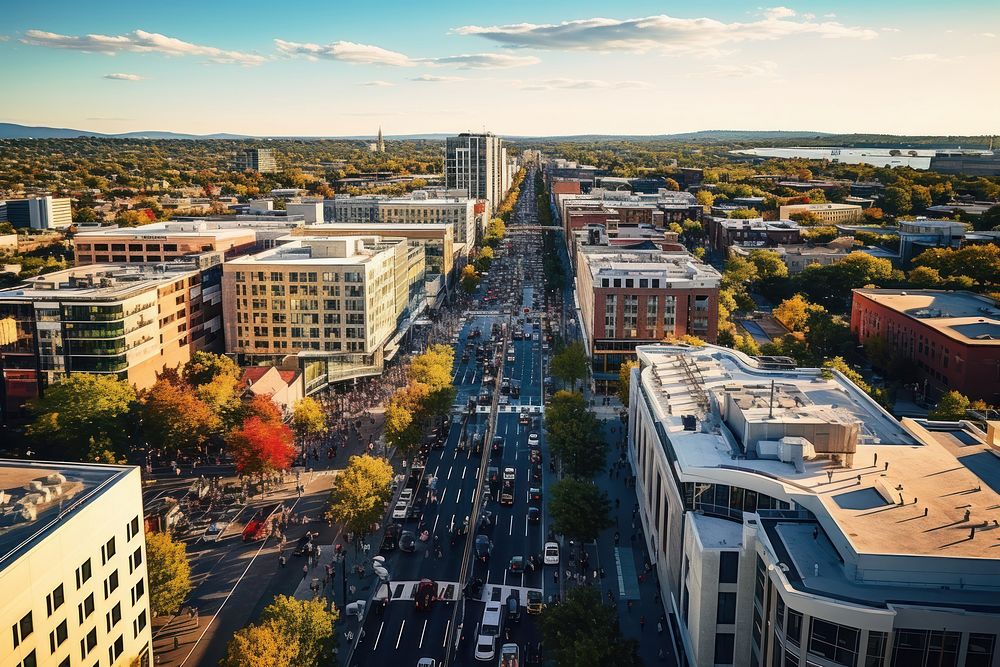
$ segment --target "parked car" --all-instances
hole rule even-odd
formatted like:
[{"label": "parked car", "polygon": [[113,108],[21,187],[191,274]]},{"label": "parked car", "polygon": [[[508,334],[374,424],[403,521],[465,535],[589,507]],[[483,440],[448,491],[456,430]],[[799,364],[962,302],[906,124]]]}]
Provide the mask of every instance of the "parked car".
[{"label": "parked car", "polygon": [[434,581],[430,579],[424,578],[419,583],[414,594],[415,608],[418,610],[427,610],[438,598],[438,584]]},{"label": "parked car", "polygon": [[546,542],[544,546],[544,555],[543,557],[545,565],[558,565],[560,560],[559,547],[556,542]]}]

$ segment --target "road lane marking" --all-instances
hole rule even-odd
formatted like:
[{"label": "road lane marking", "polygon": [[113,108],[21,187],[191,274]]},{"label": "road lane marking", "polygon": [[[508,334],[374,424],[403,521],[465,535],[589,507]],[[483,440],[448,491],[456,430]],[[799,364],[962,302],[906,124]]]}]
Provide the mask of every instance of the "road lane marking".
[{"label": "road lane marking", "polygon": [[453,466],[450,466],[446,477],[447,480],[450,480],[451,474],[452,474]]},{"label": "road lane marking", "polygon": [[525,537],[528,537],[528,520],[526,515],[525,520]]},{"label": "road lane marking", "polygon": [[383,630],[385,626],[384,621],[380,623],[379,629],[373,646],[373,651],[377,649],[378,644]]},{"label": "road lane marking", "polygon": [[442,647],[445,647],[447,644],[449,636],[450,622],[450,618],[446,623],[446,627],[445,631],[443,635],[444,638],[442,642]]},{"label": "road lane marking", "polygon": [[467,467],[463,467],[462,472],[462,478],[464,481],[466,474],[468,468]]},{"label": "road lane marking", "polygon": [[510,519],[509,534],[511,537],[512,535],[513,516],[513,514]]},{"label": "road lane marking", "polygon": [[461,496],[462,492],[462,489],[459,489],[459,491],[455,501],[457,505],[460,501]]},{"label": "road lane marking", "polygon": [[440,515],[436,515],[435,518],[432,530],[433,531],[431,532],[436,534],[439,518],[440,520]]},{"label": "road lane marking", "polygon": [[440,497],[439,500],[439,504],[443,502],[448,489],[447,486],[442,492]]},{"label": "road lane marking", "polygon": [[401,639],[405,625],[406,621],[405,622],[405,618],[401,623],[399,636],[398,636],[395,648],[398,650],[400,645]]},{"label": "road lane marking", "polygon": [[422,648],[422,646],[424,639],[428,622],[426,619],[425,619],[421,633],[420,638],[418,645],[418,648]]}]

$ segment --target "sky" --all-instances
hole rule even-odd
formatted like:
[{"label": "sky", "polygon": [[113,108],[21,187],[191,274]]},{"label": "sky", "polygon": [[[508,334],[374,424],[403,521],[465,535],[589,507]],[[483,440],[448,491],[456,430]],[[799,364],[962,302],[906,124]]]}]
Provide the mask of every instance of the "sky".
[{"label": "sky", "polygon": [[220,132],[274,136],[373,135],[380,125],[387,135],[488,130],[507,135],[662,134],[710,129],[777,130],[965,135],[1000,133],[1000,3],[995,0],[872,0],[802,1],[784,5],[726,0],[708,2],[573,0],[437,1],[342,1],[175,0],[165,3],[106,0],[3,0],[0,27],[0,121],[111,132],[161,130],[200,134]]}]

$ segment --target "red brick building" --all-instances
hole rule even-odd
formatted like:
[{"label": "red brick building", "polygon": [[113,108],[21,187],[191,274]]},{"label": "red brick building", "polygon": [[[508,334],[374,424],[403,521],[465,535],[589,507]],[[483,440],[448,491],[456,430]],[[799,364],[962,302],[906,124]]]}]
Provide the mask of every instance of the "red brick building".
[{"label": "red brick building", "polygon": [[665,338],[690,334],[711,342],[717,339],[719,274],[714,268],[701,262],[686,252],[664,252],[660,250],[629,250],[598,246],[578,245],[576,283],[586,347],[592,358],[595,382],[599,389],[607,390],[617,383],[618,370],[622,362],[634,358],[636,345],[661,341]]},{"label": "red brick building", "polygon": [[853,295],[851,331],[862,344],[877,338],[884,339],[890,349],[909,359],[925,381],[931,395],[950,390],[956,390],[972,399],[982,399],[993,405],[1000,403],[1000,311],[991,299],[967,292],[928,290],[856,289]]}]

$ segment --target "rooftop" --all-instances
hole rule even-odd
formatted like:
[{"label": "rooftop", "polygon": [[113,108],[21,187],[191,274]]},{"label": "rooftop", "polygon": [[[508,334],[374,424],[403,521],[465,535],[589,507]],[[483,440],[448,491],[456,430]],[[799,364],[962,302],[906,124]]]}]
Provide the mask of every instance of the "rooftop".
[{"label": "rooftop", "polygon": [[728,229],[755,229],[778,230],[797,230],[801,228],[797,222],[789,220],[766,221],[762,218],[740,219],[713,217],[714,222]]},{"label": "rooftop", "polygon": [[995,306],[992,299],[964,291],[877,289],[858,289],[854,291],[874,302],[918,320],[948,337],[966,344],[979,345],[1000,345],[1000,309]]},{"label": "rooftop", "polygon": [[364,264],[369,262],[380,253],[393,246],[396,242],[374,236],[309,236],[295,237],[288,242],[256,254],[236,258],[226,262],[226,266],[252,266],[256,264],[277,264],[326,266],[335,264],[353,266]]},{"label": "rooftop", "polygon": [[288,228],[302,225],[304,220],[303,216],[272,216],[249,215],[245,216],[229,216],[217,218],[198,218],[174,220],[130,228],[110,227],[80,233],[76,235],[76,240],[94,241],[104,238],[119,238],[123,237],[139,239],[146,238],[152,239],[166,237],[209,237],[221,239],[246,237],[255,228],[273,226]]},{"label": "rooftop", "polygon": [[[819,369],[761,370],[752,358],[727,348],[650,345],[636,348],[642,365],[641,380],[646,403],[670,444],[682,481],[710,481],[754,490],[808,509],[843,548],[843,557],[898,554],[957,558],[996,559],[998,532],[991,532],[1000,516],[1000,459],[990,451],[985,434],[970,424],[938,424],[896,420],[840,373],[823,373]],[[766,435],[751,448],[743,441],[742,420],[725,414],[728,395],[749,392],[758,396],[741,408],[750,428]],[[837,443],[824,443],[825,435],[834,440],[839,425],[851,455],[834,455]],[[968,539],[971,526],[983,523],[984,536]],[[777,402],[769,399],[772,380],[779,389]],[[827,428],[808,428],[812,423],[831,425]],[[799,449],[798,460],[786,453]]]},{"label": "rooftop", "polygon": [[641,277],[646,275],[671,281],[684,280],[700,280],[717,281],[721,279],[720,273],[713,267],[702,262],[686,252],[667,252],[659,250],[625,250],[603,246],[594,246],[580,245],[579,250],[587,265],[595,282],[603,277],[610,277],[616,274],[631,277]]},{"label": "rooftop", "polygon": [[132,468],[119,466],[0,459],[0,570],[43,539],[62,522],[82,507],[97,498],[108,487],[126,476]]},{"label": "rooftop", "polygon": [[[27,279],[24,284],[0,291],[0,300],[14,299],[63,300],[119,300],[171,283],[186,275],[202,269],[197,259],[184,259],[154,264],[97,264],[71,268]],[[192,257],[201,258],[205,261],[211,261],[212,254],[217,256],[212,264],[221,263],[221,253],[203,253]]]}]

